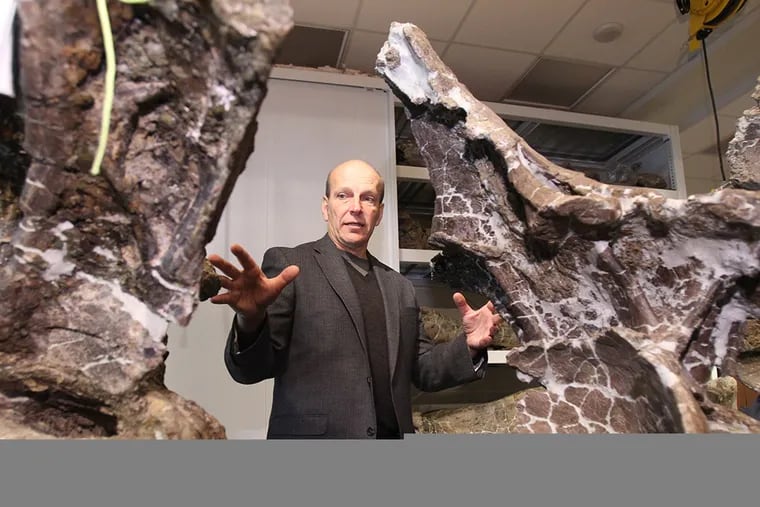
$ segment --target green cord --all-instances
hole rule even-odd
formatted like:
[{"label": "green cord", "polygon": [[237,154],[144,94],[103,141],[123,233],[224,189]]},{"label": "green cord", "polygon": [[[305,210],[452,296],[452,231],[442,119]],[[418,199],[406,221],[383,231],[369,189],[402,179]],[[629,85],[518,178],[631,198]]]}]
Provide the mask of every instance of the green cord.
[{"label": "green cord", "polygon": [[[106,65],[106,70],[101,125],[98,146],[90,173],[95,176],[99,174],[106,148],[110,125],[110,118],[114,94],[116,73],[114,44],[107,4],[107,0],[96,0],[102,35],[105,53]],[[149,0],[119,0],[123,3],[132,4],[148,3]]]}]

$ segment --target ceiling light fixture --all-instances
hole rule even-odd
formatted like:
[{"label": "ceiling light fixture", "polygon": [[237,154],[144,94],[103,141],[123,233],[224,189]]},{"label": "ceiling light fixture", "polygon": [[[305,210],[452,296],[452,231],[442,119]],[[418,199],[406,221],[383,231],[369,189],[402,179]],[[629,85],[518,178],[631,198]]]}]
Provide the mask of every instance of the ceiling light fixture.
[{"label": "ceiling light fixture", "polygon": [[601,25],[596,28],[593,33],[593,37],[597,42],[604,43],[608,43],[617,40],[622,35],[623,29],[623,25],[616,22],[609,22]]}]

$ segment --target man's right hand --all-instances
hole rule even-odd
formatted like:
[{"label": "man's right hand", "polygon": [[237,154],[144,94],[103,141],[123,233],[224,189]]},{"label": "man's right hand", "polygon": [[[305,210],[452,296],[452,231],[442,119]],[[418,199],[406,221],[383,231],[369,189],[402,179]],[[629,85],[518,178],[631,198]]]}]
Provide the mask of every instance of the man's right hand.
[{"label": "man's right hand", "polygon": [[298,266],[292,265],[285,268],[275,277],[269,278],[265,275],[248,252],[238,244],[233,244],[230,249],[241,265],[241,269],[217,255],[213,254],[208,257],[209,262],[225,275],[220,277],[222,287],[228,291],[213,297],[208,301],[215,304],[227,304],[243,319],[247,328],[255,328],[264,320],[267,306],[275,300],[286,285],[296,278],[299,272]]}]

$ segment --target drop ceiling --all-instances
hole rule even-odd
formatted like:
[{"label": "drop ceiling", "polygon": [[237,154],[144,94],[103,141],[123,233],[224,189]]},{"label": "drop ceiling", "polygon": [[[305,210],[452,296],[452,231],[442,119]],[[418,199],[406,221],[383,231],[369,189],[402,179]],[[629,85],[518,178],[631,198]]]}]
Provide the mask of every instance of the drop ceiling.
[{"label": "drop ceiling", "polygon": [[[484,101],[525,103],[566,110],[678,125],[684,137],[684,157],[709,151],[716,141],[701,52],[687,53],[688,18],[679,14],[673,0],[362,0],[291,0],[296,25],[337,31],[335,36],[323,35],[333,45],[314,66],[325,65],[374,74],[374,62],[392,21],[412,22],[424,30],[438,54],[475,96]],[[720,133],[724,144],[733,135],[733,125],[742,108],[751,106],[750,94],[760,70],[757,49],[760,45],[760,0],[748,0],[743,10],[707,38],[708,59],[722,128]],[[621,37],[603,44],[594,40],[593,31],[608,22],[622,25]],[[313,52],[316,41],[298,34],[300,41],[288,49],[289,55]]]}]

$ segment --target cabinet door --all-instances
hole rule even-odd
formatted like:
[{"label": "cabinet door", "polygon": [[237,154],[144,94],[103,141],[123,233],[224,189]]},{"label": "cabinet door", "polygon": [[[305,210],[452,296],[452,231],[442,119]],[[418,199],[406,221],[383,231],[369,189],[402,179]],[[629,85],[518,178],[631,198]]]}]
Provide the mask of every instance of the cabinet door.
[{"label": "cabinet door", "polygon": [[[321,237],[327,230],[319,211],[327,174],[332,167],[345,160],[359,158],[370,162],[387,180],[396,175],[393,167],[392,102],[388,91],[370,88],[279,79],[269,79],[269,91],[258,118],[259,126],[255,141],[255,150],[238,180],[218,227],[216,235],[207,248],[208,253],[216,253],[235,261],[229,250],[230,243],[240,243],[260,262],[266,249],[271,246],[292,246]],[[188,328],[170,325],[166,386],[201,405],[224,424],[229,438],[261,438],[265,436],[271,404],[272,380],[249,386],[237,385],[229,376],[223,363],[223,349],[233,314],[230,309],[205,302],[199,305]],[[369,248],[379,259],[392,264],[397,255],[395,213],[376,230]]]}]

